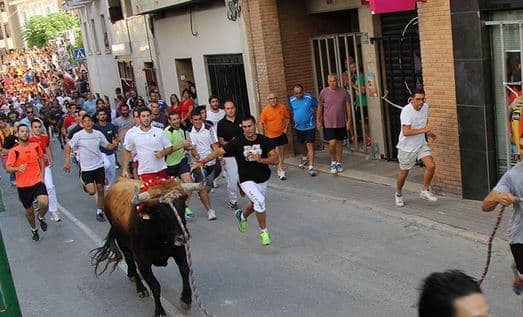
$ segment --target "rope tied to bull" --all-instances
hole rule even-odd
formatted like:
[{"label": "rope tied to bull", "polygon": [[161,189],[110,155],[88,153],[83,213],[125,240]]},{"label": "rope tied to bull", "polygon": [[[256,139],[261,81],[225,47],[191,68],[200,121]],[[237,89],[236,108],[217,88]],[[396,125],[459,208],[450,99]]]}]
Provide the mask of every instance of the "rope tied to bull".
[{"label": "rope tied to bull", "polygon": [[491,234],[489,237],[487,249],[487,256],[485,266],[484,265],[484,270],[479,280],[478,281],[479,285],[481,285],[486,277],[490,266],[491,261],[492,249],[493,241],[502,220],[503,216],[506,206],[503,205],[499,210],[497,218]]},{"label": "rope tied to bull", "polygon": [[191,285],[193,294],[196,301],[200,310],[204,316],[211,317],[217,317],[208,311],[203,304],[199,295],[195,275],[192,266],[192,258],[190,244],[190,236],[184,224],[182,219],[173,203],[173,199],[178,198],[172,195],[166,195],[161,198],[160,201],[168,204],[173,211],[180,226],[183,235],[186,241],[185,246],[186,253],[186,257],[189,269],[191,280]]}]

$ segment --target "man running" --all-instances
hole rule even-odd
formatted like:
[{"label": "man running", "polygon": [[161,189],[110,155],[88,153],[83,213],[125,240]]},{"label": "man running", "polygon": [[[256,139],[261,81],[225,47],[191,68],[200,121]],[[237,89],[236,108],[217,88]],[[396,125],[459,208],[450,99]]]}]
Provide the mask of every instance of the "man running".
[{"label": "man running", "polygon": [[241,188],[246,194],[250,201],[245,209],[236,211],[235,216],[239,223],[239,231],[243,233],[247,232],[247,219],[249,215],[255,212],[260,229],[260,235],[261,241],[264,246],[272,244],[267,228],[266,203],[266,195],[267,185],[271,172],[268,165],[277,165],[279,161],[278,156],[273,143],[267,137],[256,133],[256,123],[255,118],[249,115],[242,120],[243,135],[230,141],[222,147],[215,150],[200,161],[196,166],[204,166],[207,162],[227,153],[234,155],[237,162]]},{"label": "man running", "polygon": [[[218,142],[212,127],[204,123],[199,109],[195,108],[191,113],[191,121],[192,125],[191,129],[187,131],[187,137],[193,146],[191,152],[193,156],[197,161],[206,156],[218,147]],[[209,192],[211,191],[215,177],[221,172],[221,164],[215,160],[209,160],[203,166],[203,176],[202,173],[202,169],[195,169],[193,172],[194,178],[197,182],[202,181],[205,177],[205,185],[203,189],[199,191],[200,199],[207,211],[208,220],[212,221],[216,219],[216,213],[212,208],[209,196]]]},{"label": "man running", "polygon": [[[177,113],[173,112],[169,114],[169,125],[164,131],[167,137],[171,142],[174,151],[166,157],[167,171],[169,176],[176,177],[180,177],[182,181],[188,183],[192,182],[188,160],[188,159],[185,155],[185,150],[189,150],[192,149],[192,145],[185,137],[185,133],[181,128],[181,122],[180,115]],[[193,219],[194,215],[189,206],[191,194],[189,191],[188,196],[185,202],[186,206],[185,211],[185,215],[187,219]]]},{"label": "man running", "polygon": [[104,222],[105,218],[103,209],[104,205],[104,194],[105,178],[104,163],[100,147],[104,147],[112,151],[118,144],[116,139],[110,144],[104,135],[99,131],[94,129],[94,124],[92,118],[86,113],[82,118],[83,130],[76,133],[66,145],[64,165],[64,171],[68,173],[71,169],[71,152],[76,151],[79,157],[81,174],[80,177],[86,192],[90,195],[98,194],[96,202],[97,207],[96,212],[96,220],[100,222]]},{"label": "man running", "polygon": [[209,120],[213,122],[214,132],[217,133],[217,129],[219,121],[223,119],[225,116],[225,112],[224,110],[219,108],[219,98],[216,96],[212,96],[210,97],[209,98],[209,104],[210,108],[206,113],[207,120]]},{"label": "man running", "polygon": [[137,110],[139,118],[139,126],[132,131],[128,131],[124,142],[123,165],[123,169],[122,176],[129,177],[128,164],[133,152],[136,152],[136,157],[138,164],[138,177],[145,182],[156,179],[168,178],[167,167],[164,157],[172,153],[172,145],[162,129],[151,126],[151,110],[147,108],[141,108]]},{"label": "man running", "polygon": [[[115,125],[107,121],[107,113],[103,110],[96,110],[96,117],[98,121],[94,126],[95,129],[101,132],[106,138],[109,143],[113,143],[116,139],[119,143],[119,139],[118,130]],[[100,149],[102,153],[104,164],[105,175],[107,180],[106,189],[109,189],[112,185],[115,179],[116,175],[116,165],[115,150],[111,150],[101,147]]]},{"label": "man running", "polygon": [[[223,146],[234,139],[243,136],[242,121],[236,114],[236,107],[233,101],[226,101],[224,104],[225,117],[218,122],[217,131],[218,139],[221,146]],[[238,174],[238,169],[236,160],[233,154],[227,153],[223,155],[224,163],[224,167],[227,184],[227,190],[229,201],[229,207],[234,210],[238,210],[238,204],[239,194],[238,183],[239,179]]]},{"label": "man running", "polygon": [[51,168],[53,165],[53,156],[49,138],[47,134],[42,133],[42,126],[39,120],[34,119],[31,123],[32,127],[32,133],[29,139],[29,142],[35,142],[39,145],[42,152],[44,156],[44,182],[48,195],[48,210],[51,214],[50,219],[56,222],[62,221],[58,214],[58,204],[56,191],[52,175]]},{"label": "man running", "polygon": [[48,209],[48,197],[46,188],[44,184],[44,155],[38,143],[29,142],[29,127],[21,123],[17,128],[18,138],[18,145],[10,149],[6,163],[6,171],[9,173],[15,173],[17,187],[19,198],[25,210],[27,220],[31,228],[31,233],[33,241],[38,241],[39,237],[38,230],[36,226],[33,205],[35,198],[38,202],[39,208],[38,218],[41,230],[45,232],[47,229],[47,224],[45,221],[45,215]]}]

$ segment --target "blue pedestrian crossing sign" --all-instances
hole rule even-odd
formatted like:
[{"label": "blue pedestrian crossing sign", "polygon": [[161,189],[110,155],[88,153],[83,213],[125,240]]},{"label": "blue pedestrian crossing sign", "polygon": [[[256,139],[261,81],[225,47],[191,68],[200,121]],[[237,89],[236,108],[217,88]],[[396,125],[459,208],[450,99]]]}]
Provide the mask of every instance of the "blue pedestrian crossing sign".
[{"label": "blue pedestrian crossing sign", "polygon": [[76,48],[78,49],[74,49],[74,55],[75,61],[85,60],[86,59],[86,55],[85,50],[84,48]]}]

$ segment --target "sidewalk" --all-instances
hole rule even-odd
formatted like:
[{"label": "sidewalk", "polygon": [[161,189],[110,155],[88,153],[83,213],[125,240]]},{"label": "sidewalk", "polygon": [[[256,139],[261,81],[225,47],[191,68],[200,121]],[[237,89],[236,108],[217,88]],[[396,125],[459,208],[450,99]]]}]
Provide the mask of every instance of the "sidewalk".
[{"label": "sidewalk", "polygon": [[[481,211],[481,202],[451,197],[439,196],[438,202],[432,203],[419,198],[423,174],[423,168],[415,167],[409,176],[404,192],[405,207],[399,208],[394,205],[395,179],[397,171],[397,163],[380,160],[365,160],[365,156],[358,154],[344,154],[344,172],[336,176],[329,173],[329,161],[328,154],[322,151],[317,153],[317,160],[316,169],[321,172],[315,177],[309,176],[306,171],[298,168],[297,163],[301,156],[286,159],[287,167],[287,181],[281,181],[275,176],[269,186],[277,190],[289,191],[297,194],[319,199],[336,200],[340,202],[359,206],[363,209],[380,212],[402,219],[414,224],[444,230],[471,239],[486,243],[496,221],[497,211],[486,213]],[[511,208],[508,208],[496,237],[500,239],[506,239],[506,225],[511,213]]]}]

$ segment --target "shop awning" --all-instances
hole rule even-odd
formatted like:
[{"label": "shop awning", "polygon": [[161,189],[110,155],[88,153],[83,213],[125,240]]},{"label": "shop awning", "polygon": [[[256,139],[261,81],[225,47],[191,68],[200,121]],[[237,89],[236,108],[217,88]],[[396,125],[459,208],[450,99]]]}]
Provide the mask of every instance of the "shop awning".
[{"label": "shop awning", "polygon": [[370,6],[371,12],[373,14],[380,14],[407,11],[416,10],[416,2],[425,2],[418,0],[370,0],[366,2],[368,2]]}]

